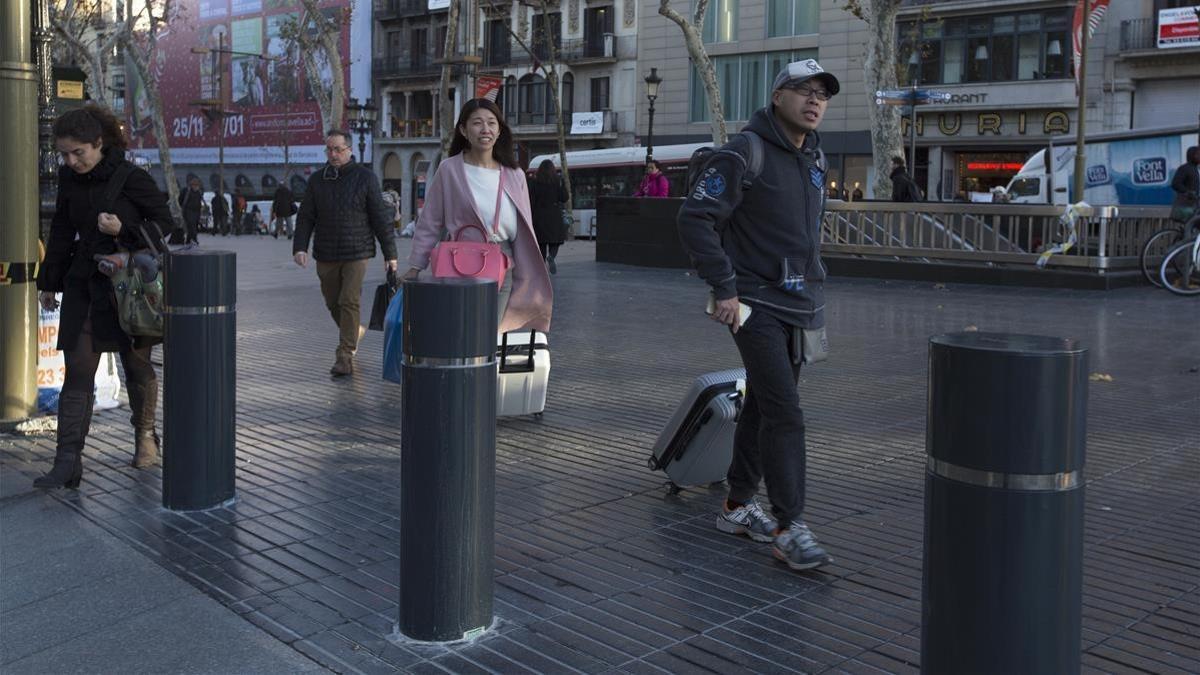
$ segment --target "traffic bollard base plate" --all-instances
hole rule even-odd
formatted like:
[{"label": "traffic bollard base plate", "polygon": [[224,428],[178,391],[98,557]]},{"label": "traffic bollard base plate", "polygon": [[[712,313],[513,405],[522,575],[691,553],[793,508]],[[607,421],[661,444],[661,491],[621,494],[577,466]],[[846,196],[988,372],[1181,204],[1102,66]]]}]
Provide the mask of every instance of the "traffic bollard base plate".
[{"label": "traffic bollard base plate", "polygon": [[188,509],[190,508],[174,508],[164,505],[161,509],[173,513],[181,513],[204,512],[209,511],[214,509],[227,508],[234,505],[238,500],[237,495],[214,505],[200,508]]},{"label": "traffic bollard base plate", "polygon": [[445,641],[430,641],[411,638],[401,632],[398,623],[393,623],[393,631],[385,637],[388,641],[399,646],[442,646],[451,647],[469,644],[489,634],[495,633],[505,622],[499,619],[494,619],[489,626],[473,628],[464,632],[462,638]]}]

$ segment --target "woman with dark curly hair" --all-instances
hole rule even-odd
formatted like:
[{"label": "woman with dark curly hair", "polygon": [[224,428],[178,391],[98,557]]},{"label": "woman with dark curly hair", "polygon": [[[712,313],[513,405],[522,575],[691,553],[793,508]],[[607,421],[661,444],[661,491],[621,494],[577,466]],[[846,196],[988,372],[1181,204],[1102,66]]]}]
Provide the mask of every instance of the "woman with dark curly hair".
[{"label": "woman with dark curly hair", "polygon": [[[119,352],[125,374],[135,436],[134,466],[141,469],[157,463],[159,442],[155,427],[157,400],[157,377],[150,360],[151,349],[160,339],[128,336],[118,322],[115,294],[110,279],[99,270],[94,256],[145,246],[134,226],[147,218],[168,226],[172,221],[166,198],[149,174],[125,159],[126,137],[118,119],[104,107],[89,105],[63,114],[54,123],[53,136],[64,165],[59,170],[56,211],[51,224],[46,253],[37,280],[40,304],[49,311],[58,305],[55,294],[62,293],[60,325],[57,348],[65,354],[65,379],[59,400],[56,456],[51,471],[34,481],[35,488],[77,488],[82,474],[82,452],[91,422],[95,373],[103,352]],[[109,188],[123,182],[115,196]]]}]

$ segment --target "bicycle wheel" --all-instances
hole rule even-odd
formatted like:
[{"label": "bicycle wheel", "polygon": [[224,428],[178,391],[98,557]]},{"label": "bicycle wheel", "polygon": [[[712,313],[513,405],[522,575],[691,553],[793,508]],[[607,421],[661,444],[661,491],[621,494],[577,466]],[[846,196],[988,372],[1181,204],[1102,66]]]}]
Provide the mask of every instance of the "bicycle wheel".
[{"label": "bicycle wheel", "polygon": [[1163,257],[1182,239],[1182,231],[1178,228],[1166,228],[1157,231],[1147,239],[1140,252],[1139,261],[1144,277],[1152,284],[1158,287],[1162,286],[1159,271]]},{"label": "bicycle wheel", "polygon": [[1166,289],[1175,294],[1187,296],[1200,295],[1200,266],[1193,256],[1196,240],[1189,240],[1175,246],[1165,257],[1160,267],[1160,281]]}]

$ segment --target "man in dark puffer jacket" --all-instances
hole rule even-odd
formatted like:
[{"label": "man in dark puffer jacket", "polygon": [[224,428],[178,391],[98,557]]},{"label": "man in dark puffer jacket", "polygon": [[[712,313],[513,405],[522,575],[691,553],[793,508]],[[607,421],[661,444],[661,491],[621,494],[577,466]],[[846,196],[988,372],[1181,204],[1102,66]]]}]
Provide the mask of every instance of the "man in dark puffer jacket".
[{"label": "man in dark puffer jacket", "polygon": [[307,268],[309,240],[313,237],[313,252],[324,300],[340,332],[335,362],[330,372],[337,377],[352,374],[354,357],[358,342],[365,331],[360,322],[360,296],[368,259],[375,257],[375,238],[382,248],[387,270],[395,272],[397,268],[397,252],[388,209],[382,198],[380,183],[369,168],[355,162],[351,152],[351,137],[344,131],[330,130],[326,136],[327,164],[310,178],[297,218],[293,250],[296,264]]}]

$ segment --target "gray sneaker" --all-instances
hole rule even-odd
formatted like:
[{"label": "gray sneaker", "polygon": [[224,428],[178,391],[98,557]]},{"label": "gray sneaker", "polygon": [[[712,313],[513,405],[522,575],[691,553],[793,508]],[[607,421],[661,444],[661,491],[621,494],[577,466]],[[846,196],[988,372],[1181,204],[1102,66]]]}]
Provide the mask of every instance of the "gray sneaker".
[{"label": "gray sneaker", "polygon": [[772,549],[774,556],[784,562],[793,570],[806,570],[815,568],[831,562],[833,560],[827,553],[816,541],[808,527],[800,522],[794,522],[785,530],[775,537]]},{"label": "gray sneaker", "polygon": [[731,511],[723,507],[716,520],[716,528],[723,532],[733,534],[745,534],[755,541],[764,543],[773,541],[776,521],[764,512],[753,498],[741,506]]}]

